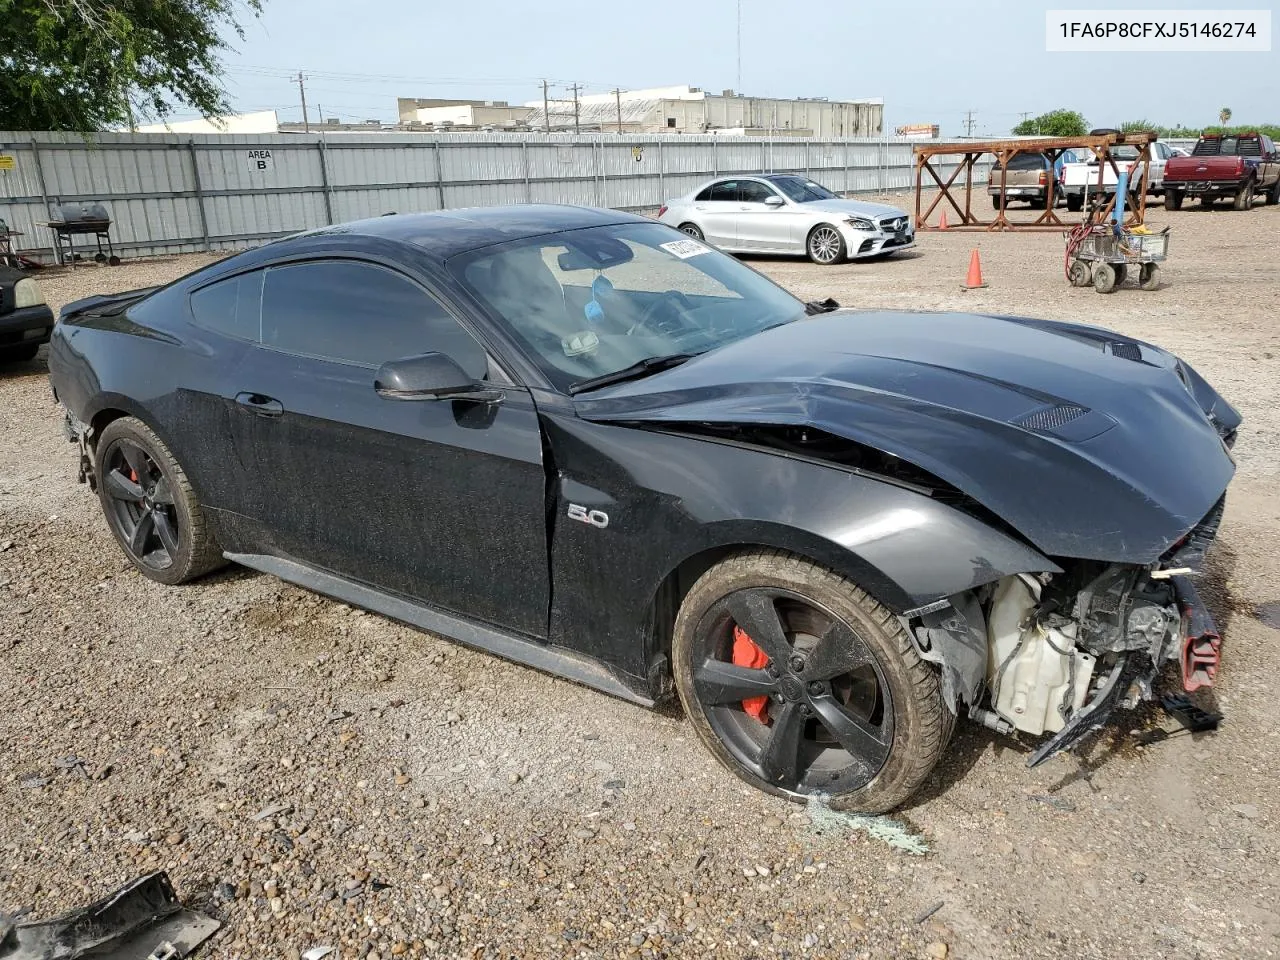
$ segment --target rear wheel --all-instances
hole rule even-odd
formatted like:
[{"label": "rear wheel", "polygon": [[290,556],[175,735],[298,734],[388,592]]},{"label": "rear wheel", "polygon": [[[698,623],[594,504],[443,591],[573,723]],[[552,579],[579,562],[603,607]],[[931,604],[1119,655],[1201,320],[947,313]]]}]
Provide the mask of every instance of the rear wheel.
[{"label": "rear wheel", "polygon": [[811,231],[807,243],[807,249],[810,260],[818,265],[831,265],[839,263],[845,260],[846,254],[845,242],[839,231],[833,226],[829,224],[820,224]]},{"label": "rear wheel", "polygon": [[948,743],[955,717],[944,707],[937,670],[922,661],[900,622],[853,583],[818,565],[778,551],[760,551],[733,557],[713,567],[695,584],[682,605],[674,628],[673,663],[677,688],[685,710],[703,742],[722,764],[756,788],[795,800],[826,793],[833,807],[870,813],[886,812],[905,801],[923,784]]},{"label": "rear wheel", "polygon": [[688,222],[680,225],[679,230],[684,233],[693,238],[700,241],[704,240],[704,234],[697,225],[690,222]]},{"label": "rear wheel", "polygon": [[1158,289],[1159,285],[1159,266],[1155,263],[1147,263],[1141,265],[1139,273],[1139,285],[1142,290],[1150,291]]},{"label": "rear wheel", "polygon": [[1254,180],[1249,179],[1237,190],[1232,203],[1233,210],[1239,211],[1248,210],[1252,206],[1256,190],[1256,184]]},{"label": "rear wheel", "polygon": [[1000,194],[991,195],[991,199],[993,207],[998,210],[1005,206],[1005,198]]},{"label": "rear wheel", "polygon": [[39,349],[39,344],[32,343],[13,347],[0,348],[0,362],[20,362],[29,361],[35,358]]},{"label": "rear wheel", "polygon": [[165,444],[142,421],[130,417],[112,421],[100,435],[95,453],[95,471],[99,496],[110,529],[133,564],[148,578],[169,585],[184,583],[225,564],[219,548],[185,473]]},{"label": "rear wheel", "polygon": [[1083,195],[1077,194],[1069,194],[1066,198],[1066,204],[1069,212],[1078,212],[1082,211],[1084,204],[1084,200]]},{"label": "rear wheel", "polygon": [[1070,264],[1068,271],[1068,280],[1073,287],[1089,287],[1092,283],[1091,271],[1089,265],[1086,261],[1075,259]]},{"label": "rear wheel", "polygon": [[1169,211],[1178,211],[1182,209],[1184,195],[1182,191],[1171,189],[1165,193],[1164,200],[1165,209]]}]

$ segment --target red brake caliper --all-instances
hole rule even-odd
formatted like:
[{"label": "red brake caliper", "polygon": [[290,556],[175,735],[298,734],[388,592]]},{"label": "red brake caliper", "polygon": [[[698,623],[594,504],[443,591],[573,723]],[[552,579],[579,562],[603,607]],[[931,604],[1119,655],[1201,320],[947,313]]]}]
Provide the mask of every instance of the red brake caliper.
[{"label": "red brake caliper", "polygon": [[[769,658],[764,652],[739,626],[734,625],[732,659],[734,665],[754,669],[763,669],[769,664]],[[742,705],[745,712],[762,723],[768,723],[768,705],[769,699],[766,695],[743,699]]]}]

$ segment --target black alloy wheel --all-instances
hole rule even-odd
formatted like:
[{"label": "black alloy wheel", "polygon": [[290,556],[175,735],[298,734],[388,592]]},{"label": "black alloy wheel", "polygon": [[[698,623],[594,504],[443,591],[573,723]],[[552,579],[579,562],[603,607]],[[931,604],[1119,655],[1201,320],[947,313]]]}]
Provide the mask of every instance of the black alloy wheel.
[{"label": "black alloy wheel", "polygon": [[178,559],[181,531],[171,484],[159,465],[140,445],[129,439],[121,438],[112,444],[103,457],[104,471],[100,479],[109,504],[109,520],[131,558],[141,566],[159,571],[170,569]]},{"label": "black alloy wheel", "polygon": [[921,659],[900,621],[848,579],[808,560],[778,551],[763,550],[734,555],[709,569],[686,594],[674,627],[672,657],[676,687],[688,718],[706,747],[724,766],[755,787],[796,801],[820,796],[834,808],[879,814],[898,806],[924,783],[948,742],[955,718],[943,702],[938,670]]},{"label": "black alloy wheel", "polygon": [[[844,793],[864,787],[884,765],[894,738],[894,710],[885,680],[873,656],[852,628],[830,612],[786,590],[757,588],[735,591],[710,609],[698,631],[702,641],[693,673],[695,687],[712,729],[738,761],[772,786],[794,793]],[[732,664],[735,624],[769,657],[767,667],[754,669]],[[744,699],[768,696],[766,720],[757,719],[742,708]]]},{"label": "black alloy wheel", "polygon": [[168,448],[144,422],[132,417],[124,417],[110,422],[99,434],[94,451],[94,472],[98,494],[108,525],[129,559],[145,577],[172,586],[192,580],[225,564],[223,553],[185,471]]}]

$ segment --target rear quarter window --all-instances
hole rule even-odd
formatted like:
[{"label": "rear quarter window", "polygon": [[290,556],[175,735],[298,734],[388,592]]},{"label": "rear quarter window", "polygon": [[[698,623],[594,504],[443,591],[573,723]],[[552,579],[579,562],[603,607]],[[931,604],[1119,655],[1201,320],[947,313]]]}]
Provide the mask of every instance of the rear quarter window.
[{"label": "rear quarter window", "polygon": [[260,336],[261,299],[263,272],[259,270],[213,283],[192,293],[190,299],[191,314],[196,325],[223,335],[256,342]]}]

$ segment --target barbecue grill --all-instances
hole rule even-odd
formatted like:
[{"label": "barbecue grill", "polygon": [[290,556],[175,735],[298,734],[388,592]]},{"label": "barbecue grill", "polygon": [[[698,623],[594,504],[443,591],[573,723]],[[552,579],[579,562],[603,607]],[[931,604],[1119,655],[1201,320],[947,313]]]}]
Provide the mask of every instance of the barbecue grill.
[{"label": "barbecue grill", "polygon": [[57,259],[60,264],[75,263],[79,255],[74,250],[75,237],[92,235],[95,239],[97,248],[93,259],[98,263],[106,262],[113,266],[119,265],[120,259],[115,255],[110,236],[111,219],[105,206],[99,202],[54,204],[53,217],[47,224],[55,234]]}]

